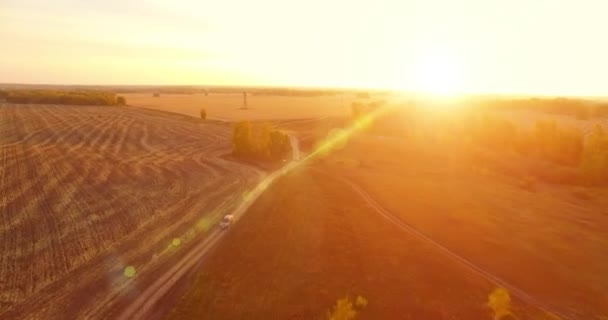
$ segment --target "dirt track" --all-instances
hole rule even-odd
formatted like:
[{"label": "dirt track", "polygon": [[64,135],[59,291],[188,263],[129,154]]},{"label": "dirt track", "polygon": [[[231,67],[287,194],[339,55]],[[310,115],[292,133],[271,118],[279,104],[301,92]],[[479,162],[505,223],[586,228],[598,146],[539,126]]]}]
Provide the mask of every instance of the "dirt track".
[{"label": "dirt track", "polygon": [[[133,108],[26,105],[0,104],[0,191],[0,280],[0,318],[95,318],[112,316],[116,305],[136,295],[145,284],[184,253],[211,228],[218,217],[237,206],[244,191],[258,179],[260,173],[253,168],[222,158],[230,149],[230,129],[227,125],[213,122],[203,123],[196,119],[179,115]],[[127,278],[123,273],[126,266],[133,266],[137,274],[136,278]]]},{"label": "dirt track", "polygon": [[548,314],[553,314],[564,320],[573,319],[568,315],[556,310],[554,306],[549,305],[537,299],[526,292],[489,272],[479,267],[470,261],[442,245],[394,215],[388,211],[358,185],[350,180],[340,177],[333,177],[348,185],[375,211],[392,224],[400,229],[417,237],[423,241],[431,245],[442,254],[456,262],[460,263],[474,273],[478,274],[498,287],[508,289],[511,294],[528,304],[537,308]]}]

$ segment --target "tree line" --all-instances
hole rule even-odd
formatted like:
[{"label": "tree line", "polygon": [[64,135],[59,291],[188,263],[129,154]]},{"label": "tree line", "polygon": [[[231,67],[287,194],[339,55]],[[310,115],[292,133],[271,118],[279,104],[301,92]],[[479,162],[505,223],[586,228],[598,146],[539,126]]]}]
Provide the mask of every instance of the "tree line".
[{"label": "tree line", "polygon": [[[526,168],[533,176],[552,182],[577,184],[608,185],[608,133],[605,128],[598,124],[591,130],[584,132],[579,127],[569,126],[554,120],[539,120],[529,125],[516,124],[493,108],[488,109],[473,107],[456,110],[439,110],[430,113],[426,106],[406,105],[396,108],[392,108],[390,112],[375,119],[365,130],[369,133],[399,137],[423,145],[444,148],[447,153],[455,150],[509,152],[520,156],[521,164],[500,164],[506,170],[516,170],[512,168]],[[594,110],[586,107],[605,108],[593,114],[603,114],[608,111],[608,106],[601,106],[600,102],[590,104],[582,100],[554,99],[530,99],[530,101],[514,106],[504,105],[505,110],[523,108],[542,107],[547,112],[573,112],[577,110]],[[374,110],[384,105],[383,101],[356,101],[351,104],[353,122],[364,118]],[[487,160],[494,157],[481,156]],[[482,154],[475,152],[476,157]]]},{"label": "tree line", "polygon": [[71,91],[51,90],[2,90],[0,93],[0,98],[4,98],[7,102],[23,104],[52,104],[75,105],[104,105],[108,106],[121,105],[126,105],[126,99],[122,96],[118,96],[114,93],[104,91],[84,90]]},{"label": "tree line", "polygon": [[291,146],[289,136],[284,132],[275,128],[268,123],[253,125],[248,121],[242,121],[234,124],[233,131],[233,154],[238,157],[243,158],[256,160],[273,161],[283,160],[288,158],[291,152]]},{"label": "tree line", "polygon": [[473,99],[466,102],[466,104],[482,112],[484,109],[503,110],[526,110],[573,116],[580,119],[587,119],[593,117],[608,116],[608,103],[604,102],[581,99],[567,98],[531,98],[527,99]]},{"label": "tree line", "polygon": [[598,124],[586,135],[578,128],[559,125],[555,120],[537,120],[531,128],[523,129],[518,127],[510,121],[498,116],[479,115],[465,120],[462,126],[462,133],[466,139],[478,145],[495,150],[512,150],[527,158],[550,162],[554,164],[575,168],[578,174],[579,182],[591,184],[603,184],[608,183],[608,134],[602,126]]}]

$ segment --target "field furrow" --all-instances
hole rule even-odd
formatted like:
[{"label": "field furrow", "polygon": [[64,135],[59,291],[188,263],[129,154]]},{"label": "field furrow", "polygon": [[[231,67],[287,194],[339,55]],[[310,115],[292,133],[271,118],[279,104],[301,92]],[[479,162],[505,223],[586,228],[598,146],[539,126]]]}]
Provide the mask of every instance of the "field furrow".
[{"label": "field furrow", "polygon": [[208,221],[237,204],[234,200],[258,180],[258,172],[251,167],[223,158],[230,150],[230,125],[212,122],[202,123],[196,119],[168,113],[126,107],[27,105],[0,104],[0,264],[0,318],[76,318],[80,316],[99,317],[137,289],[123,271],[127,265],[136,265],[140,285],[170,261],[174,254],[166,247],[175,238],[183,238],[186,242],[203,235],[200,221]]}]

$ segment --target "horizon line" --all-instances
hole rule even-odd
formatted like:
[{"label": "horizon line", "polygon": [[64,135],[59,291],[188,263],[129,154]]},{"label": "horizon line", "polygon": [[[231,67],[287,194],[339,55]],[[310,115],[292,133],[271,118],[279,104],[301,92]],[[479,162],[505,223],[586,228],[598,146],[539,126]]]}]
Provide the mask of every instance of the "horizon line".
[{"label": "horizon line", "polygon": [[366,91],[367,90],[375,91],[396,92],[404,94],[408,94],[428,96],[466,97],[467,96],[496,96],[519,97],[569,98],[596,98],[608,99],[608,91],[605,95],[595,94],[563,94],[541,93],[485,92],[461,92],[445,95],[428,92],[404,89],[381,87],[360,87],[338,86],[323,86],[301,85],[274,85],[228,84],[123,84],[85,84],[63,83],[44,83],[22,82],[0,82],[0,87],[5,86],[34,86],[79,87],[138,87],[142,88],[155,87],[190,87],[203,88],[207,87],[218,88],[249,88],[280,89],[328,90]]}]

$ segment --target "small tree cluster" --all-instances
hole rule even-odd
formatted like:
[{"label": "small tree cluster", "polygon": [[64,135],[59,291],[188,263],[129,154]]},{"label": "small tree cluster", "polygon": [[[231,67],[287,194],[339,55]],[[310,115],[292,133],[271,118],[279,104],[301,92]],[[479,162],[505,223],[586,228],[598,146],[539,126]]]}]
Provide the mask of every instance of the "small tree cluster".
[{"label": "small tree cluster", "polygon": [[268,123],[253,127],[249,121],[243,121],[235,123],[233,130],[233,154],[240,157],[262,160],[269,160],[273,161],[286,159],[291,151],[291,146],[288,135],[284,132],[274,128]]},{"label": "small tree cluster", "polygon": [[531,156],[562,165],[573,166],[579,165],[583,151],[583,134],[576,128],[561,127],[554,121],[538,121],[531,130],[519,130],[512,122],[500,117],[483,115],[471,118],[464,125],[466,134],[471,141],[485,147],[506,150],[517,150],[521,155]]},{"label": "small tree cluster", "polygon": [[361,296],[357,296],[354,300],[354,303],[348,296],[338,300],[332,310],[327,314],[326,319],[329,320],[351,320],[356,318],[358,312],[362,309],[366,307],[368,303],[367,299]]},{"label": "small tree cluster", "polygon": [[590,117],[602,117],[608,115],[608,104],[604,102],[593,101],[580,99],[562,98],[543,99],[539,98],[531,98],[529,99],[483,99],[476,101],[471,101],[472,105],[482,112],[483,109],[504,110],[528,110],[548,113],[569,115],[581,119],[586,119]]},{"label": "small tree cluster", "polygon": [[537,159],[576,169],[572,180],[588,184],[608,184],[608,134],[601,125],[597,125],[586,136],[578,129],[558,125],[555,121],[537,121],[530,130],[517,130],[516,126],[509,121],[495,117],[480,117],[472,122],[465,122],[465,138],[481,146],[498,150],[513,150],[526,157]]}]

